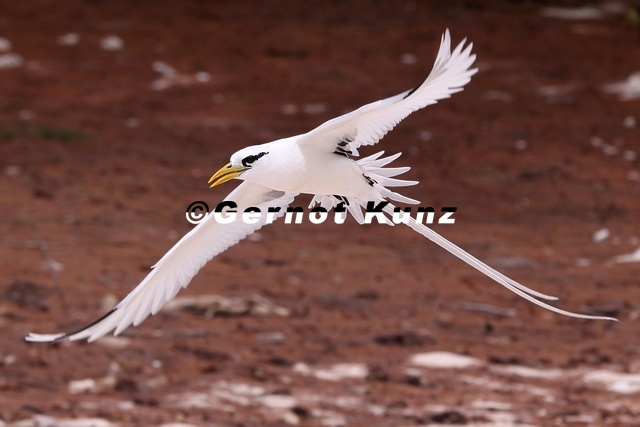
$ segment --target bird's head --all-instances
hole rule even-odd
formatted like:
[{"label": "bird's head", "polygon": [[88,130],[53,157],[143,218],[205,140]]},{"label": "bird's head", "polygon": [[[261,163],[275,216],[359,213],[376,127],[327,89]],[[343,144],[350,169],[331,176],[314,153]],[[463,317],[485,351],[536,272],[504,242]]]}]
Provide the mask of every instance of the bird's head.
[{"label": "bird's head", "polygon": [[252,146],[243,149],[233,154],[230,159],[230,162],[219,170],[210,178],[209,183],[211,188],[235,178],[239,178],[239,177],[260,164],[260,159],[269,154],[269,152],[265,150],[265,146]]}]

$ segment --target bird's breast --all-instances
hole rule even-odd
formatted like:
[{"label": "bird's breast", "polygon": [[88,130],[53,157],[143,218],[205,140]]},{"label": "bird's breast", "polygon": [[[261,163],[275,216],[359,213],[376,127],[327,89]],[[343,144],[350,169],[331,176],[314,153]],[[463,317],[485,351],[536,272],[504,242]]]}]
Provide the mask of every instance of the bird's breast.
[{"label": "bird's breast", "polygon": [[339,195],[353,197],[362,197],[370,192],[371,187],[367,182],[362,171],[355,161],[344,156],[332,153],[318,152],[306,153],[302,151],[290,152],[286,161],[273,167],[263,184],[275,189],[283,191],[322,195]]}]

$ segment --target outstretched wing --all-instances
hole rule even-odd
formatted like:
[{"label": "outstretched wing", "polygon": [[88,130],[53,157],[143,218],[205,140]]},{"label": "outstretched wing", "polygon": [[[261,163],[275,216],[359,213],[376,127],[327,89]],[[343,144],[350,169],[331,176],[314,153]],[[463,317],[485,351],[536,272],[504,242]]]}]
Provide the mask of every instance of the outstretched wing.
[{"label": "outstretched wing", "polygon": [[[224,199],[236,203],[238,214],[236,220],[226,225],[217,222],[214,216],[210,215],[189,232],[161,258],[144,280],[111,311],[93,323],[73,332],[56,334],[38,334],[30,333],[26,340],[34,342],[49,342],[87,339],[91,342],[115,330],[115,336],[131,325],[137,326],[150,314],[156,314],[166,302],[174,298],[181,288],[186,287],[199,270],[212,258],[268,223],[267,209],[279,207],[280,211],[272,214],[272,219],[282,216],[297,194],[278,191],[253,183],[243,182]],[[243,221],[241,213],[248,207],[258,207],[262,213],[260,220],[253,225]]]},{"label": "outstretched wing", "polygon": [[450,48],[451,42],[449,31],[447,29],[442,37],[441,44],[432,71],[420,86],[389,98],[368,104],[354,111],[328,121],[308,133],[301,135],[298,141],[300,145],[313,146],[343,155],[358,155],[357,149],[359,146],[376,144],[384,135],[410,114],[415,111],[435,103],[439,100],[448,98],[453,94],[462,90],[476,72],[477,68],[470,69],[477,55],[471,53],[472,42],[465,47],[465,39],[451,52]]}]

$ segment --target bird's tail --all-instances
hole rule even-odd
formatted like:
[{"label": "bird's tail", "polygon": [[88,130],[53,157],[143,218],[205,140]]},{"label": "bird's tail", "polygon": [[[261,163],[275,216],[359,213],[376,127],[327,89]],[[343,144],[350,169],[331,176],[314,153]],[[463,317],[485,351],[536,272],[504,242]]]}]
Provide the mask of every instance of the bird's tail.
[{"label": "bird's tail", "polygon": [[[390,190],[388,187],[402,187],[416,185],[418,181],[405,180],[396,178],[395,177],[409,171],[411,167],[386,167],[387,165],[400,157],[402,153],[397,153],[387,157],[382,157],[384,150],[356,161],[362,171],[365,178],[370,182],[375,199],[379,202],[389,199],[403,203],[416,204],[420,202]],[[327,210],[334,208],[340,204],[344,204],[346,211],[350,213],[359,224],[364,224],[364,216],[362,210],[370,200],[362,200],[352,197],[347,197],[340,195],[315,195],[309,206],[311,208],[317,205]],[[391,221],[385,218],[388,225],[394,225]]]},{"label": "bird's tail", "polygon": [[[557,308],[537,299],[538,298],[549,300],[557,300],[558,298],[541,293],[531,289],[507,277],[476,258],[438,234],[423,224],[419,223],[413,218],[409,217],[408,221],[405,224],[417,232],[435,243],[455,256],[494,280],[521,297],[539,306],[556,313],[571,317],[585,319],[618,320],[614,318],[602,316],[594,316],[576,313],[571,312]],[[393,215],[395,207],[390,202],[382,210],[390,216]]]}]

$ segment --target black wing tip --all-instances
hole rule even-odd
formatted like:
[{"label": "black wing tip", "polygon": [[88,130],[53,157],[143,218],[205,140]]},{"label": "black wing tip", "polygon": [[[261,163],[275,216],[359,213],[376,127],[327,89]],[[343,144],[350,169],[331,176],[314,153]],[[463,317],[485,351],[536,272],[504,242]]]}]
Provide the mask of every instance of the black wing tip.
[{"label": "black wing tip", "polygon": [[[52,344],[56,344],[65,341],[70,340],[71,337],[84,331],[94,326],[107,318],[117,311],[117,306],[96,320],[87,325],[86,325],[79,329],[69,332],[60,334],[54,338],[49,340],[40,340],[36,338],[39,336],[46,337],[47,335],[34,334],[30,334],[24,339],[28,342],[48,342]],[[54,335],[50,335],[53,337]]]},{"label": "black wing tip", "polygon": [[403,98],[403,100],[408,98],[409,97],[418,90],[418,88],[422,85],[419,85],[410,90],[408,92]]}]

